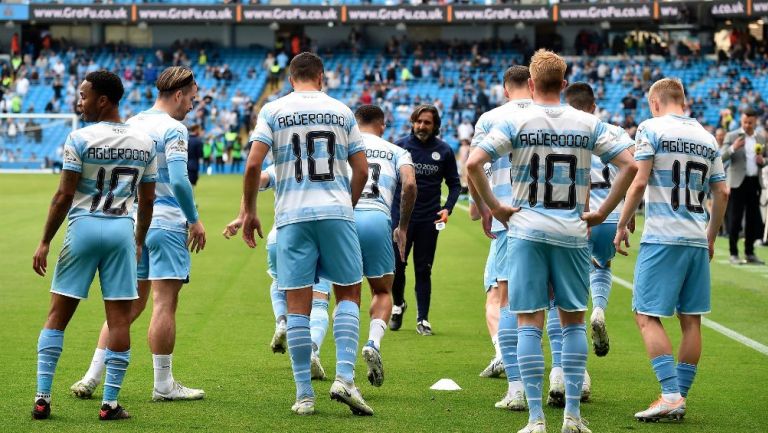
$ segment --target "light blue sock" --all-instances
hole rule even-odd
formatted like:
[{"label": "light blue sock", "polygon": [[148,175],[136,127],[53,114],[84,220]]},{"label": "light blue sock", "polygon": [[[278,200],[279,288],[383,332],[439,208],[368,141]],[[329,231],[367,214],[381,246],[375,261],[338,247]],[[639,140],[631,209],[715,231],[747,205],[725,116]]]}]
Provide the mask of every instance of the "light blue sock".
[{"label": "light blue sock", "polygon": [[130,361],[130,350],[123,352],[114,352],[107,348],[105,352],[105,359],[106,373],[104,387],[103,402],[116,402]]},{"label": "light blue sock", "polygon": [[652,359],[651,362],[653,369],[661,386],[663,394],[672,394],[680,392],[676,371],[674,357],[670,354],[665,354]]},{"label": "light blue sock", "polygon": [[517,318],[516,314],[512,313],[508,307],[501,307],[500,312],[500,317],[498,325],[498,342],[500,349],[508,382],[521,381],[520,372],[517,360],[517,347],[518,343],[517,326]]},{"label": "light blue sock", "polygon": [[547,313],[547,333],[550,345],[552,360],[552,368],[558,367],[562,366],[561,360],[562,344],[562,340],[563,336],[557,307],[551,307]]},{"label": "light blue sock", "polygon": [[335,310],[334,315],[333,333],[336,346],[336,377],[350,383],[354,382],[354,368],[357,355],[359,332],[359,306],[351,301],[344,300],[339,302]]},{"label": "light blue sock", "polygon": [[677,365],[677,380],[681,395],[686,398],[691,387],[695,377],[697,369],[697,366],[691,364],[679,362]]},{"label": "light blue sock", "polygon": [[537,420],[543,420],[544,416],[542,406],[542,391],[544,372],[544,358],[541,345],[542,335],[542,330],[532,326],[520,326],[518,329],[518,343],[517,350],[520,374],[525,387],[525,393],[529,408],[529,422],[533,422]]},{"label": "light blue sock", "polygon": [[601,307],[604,311],[607,307],[608,300],[611,290],[612,272],[610,268],[602,268],[594,267],[593,271],[590,274],[590,284],[593,307]]},{"label": "light blue sock", "polygon": [[287,308],[286,295],[285,291],[278,290],[277,282],[274,278],[270,290],[270,294],[272,305],[273,311],[275,318],[276,323],[285,318],[287,314]]},{"label": "light blue sock", "polygon": [[583,324],[565,326],[562,331],[563,338],[562,351],[562,361],[565,383],[565,392],[566,402],[565,413],[576,418],[580,418],[580,407],[581,393],[587,361],[588,347],[586,332],[586,326]]},{"label": "light blue sock", "polygon": [[41,329],[38,341],[37,384],[37,398],[50,399],[51,389],[56,366],[62,351],[64,332],[59,330],[49,329]]},{"label": "light blue sock", "polygon": [[328,300],[322,299],[313,299],[310,317],[310,329],[313,348],[316,352],[319,352],[327,331],[329,321],[328,308],[329,304]]},{"label": "light blue sock", "polygon": [[314,397],[314,392],[311,384],[310,363],[312,346],[309,323],[309,316],[298,314],[287,314],[287,341],[296,387],[296,395],[297,400],[307,397]]}]

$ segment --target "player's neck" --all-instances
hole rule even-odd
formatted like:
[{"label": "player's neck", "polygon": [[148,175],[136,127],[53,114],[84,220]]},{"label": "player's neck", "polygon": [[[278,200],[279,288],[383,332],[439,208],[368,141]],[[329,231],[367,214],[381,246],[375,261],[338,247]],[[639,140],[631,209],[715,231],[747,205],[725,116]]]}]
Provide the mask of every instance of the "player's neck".
[{"label": "player's neck", "polygon": [[682,107],[668,106],[668,107],[661,108],[659,112],[658,117],[660,117],[668,115],[675,115],[684,117],[685,115],[684,111]]},{"label": "player's neck", "polygon": [[533,96],[533,100],[536,104],[543,105],[561,105],[560,92],[555,93],[551,93],[535,92]]},{"label": "player's neck", "polygon": [[296,92],[317,92],[321,90],[321,89],[317,87],[314,83],[296,82],[294,85],[293,90]]},{"label": "player's neck", "polygon": [[531,99],[531,95],[530,94],[527,90],[523,91],[508,90],[508,101],[518,100],[525,99]]},{"label": "player's neck", "polygon": [[117,107],[112,109],[108,109],[101,113],[97,117],[97,122],[123,123],[119,113]]},{"label": "player's neck", "polygon": [[381,134],[374,128],[368,126],[364,126],[360,125],[359,128],[361,133],[365,133],[381,137]]}]

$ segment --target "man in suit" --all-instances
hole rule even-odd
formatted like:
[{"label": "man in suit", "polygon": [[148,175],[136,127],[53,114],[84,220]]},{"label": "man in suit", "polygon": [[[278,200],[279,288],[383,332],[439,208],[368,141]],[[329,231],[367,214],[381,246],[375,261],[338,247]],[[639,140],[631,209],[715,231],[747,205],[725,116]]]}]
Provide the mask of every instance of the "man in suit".
[{"label": "man in suit", "polygon": [[[759,200],[761,192],[760,172],[765,165],[768,155],[766,145],[766,137],[764,133],[755,131],[757,120],[757,112],[751,108],[747,108],[742,113],[740,121],[741,127],[727,134],[725,138],[722,150],[722,157],[724,162],[730,161],[727,173],[731,193],[728,204],[729,226],[730,261],[734,264],[765,264],[754,253],[754,244],[761,234],[761,219],[759,205]],[[745,222],[745,260],[740,260],[737,246],[743,218]]]}]

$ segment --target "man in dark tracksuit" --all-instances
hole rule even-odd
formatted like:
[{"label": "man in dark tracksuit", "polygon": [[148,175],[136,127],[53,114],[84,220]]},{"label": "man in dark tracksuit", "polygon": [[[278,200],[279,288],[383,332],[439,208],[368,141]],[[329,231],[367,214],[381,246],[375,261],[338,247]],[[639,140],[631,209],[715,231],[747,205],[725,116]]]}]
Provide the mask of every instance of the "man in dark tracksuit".
[{"label": "man in dark tracksuit", "polygon": [[[411,116],[412,133],[394,143],[410,152],[415,170],[418,193],[407,235],[406,250],[406,260],[412,247],[415,252],[413,256],[417,305],[417,332],[422,335],[432,335],[432,330],[428,318],[431,296],[431,269],[433,264],[438,234],[435,224],[439,222],[446,223],[460,193],[461,187],[455,156],[450,146],[437,137],[440,126],[440,115],[433,105],[422,105],[417,107]],[[396,253],[396,266],[392,292],[393,296],[393,309],[390,321],[390,329],[397,330],[402,326],[402,320],[406,307],[404,299],[406,263]],[[400,205],[400,189],[398,185],[392,208],[392,220],[393,228],[398,226]],[[441,188],[444,180],[450,190],[445,205],[441,207]]]},{"label": "man in dark tracksuit", "polygon": [[193,125],[189,130],[188,157],[187,165],[189,178],[192,185],[195,187],[199,176],[200,161],[203,156],[203,143],[200,137],[200,125]]}]

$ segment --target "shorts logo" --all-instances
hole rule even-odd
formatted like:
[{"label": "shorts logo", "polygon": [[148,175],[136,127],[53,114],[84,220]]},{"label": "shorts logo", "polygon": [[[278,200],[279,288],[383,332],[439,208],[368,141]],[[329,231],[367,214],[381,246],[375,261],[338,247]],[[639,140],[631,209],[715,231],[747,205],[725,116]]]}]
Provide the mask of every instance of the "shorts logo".
[{"label": "shorts logo", "polygon": [[433,152],[431,155],[432,159],[436,161],[439,161],[441,158],[440,154],[437,152]]}]

